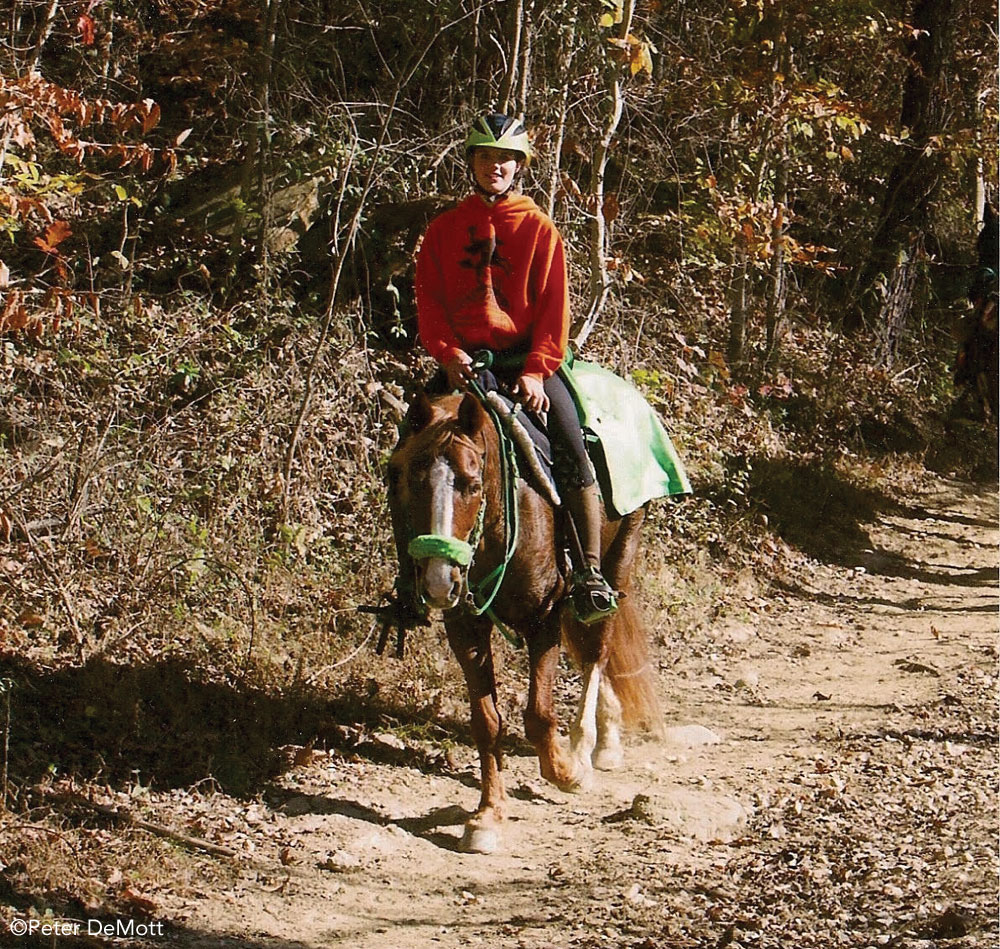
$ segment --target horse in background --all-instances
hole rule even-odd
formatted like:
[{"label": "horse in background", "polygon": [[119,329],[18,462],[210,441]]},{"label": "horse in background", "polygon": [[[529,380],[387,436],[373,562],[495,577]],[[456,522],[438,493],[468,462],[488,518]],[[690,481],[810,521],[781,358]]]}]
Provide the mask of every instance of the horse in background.
[{"label": "horse in background", "polygon": [[[542,777],[565,791],[583,790],[590,784],[594,768],[609,770],[622,765],[621,726],[659,730],[661,718],[646,636],[630,599],[623,599],[615,614],[588,627],[576,620],[568,596],[568,567],[560,562],[561,527],[554,505],[524,479],[517,482],[520,523],[517,542],[490,610],[479,614],[468,608],[469,592],[498,569],[508,554],[501,477],[501,445],[496,426],[474,393],[431,398],[421,391],[410,406],[401,440],[389,460],[389,495],[395,528],[410,535],[443,539],[439,551],[415,559],[417,590],[430,608],[442,610],[448,641],[464,673],[471,706],[471,724],[481,766],[481,797],[477,811],[466,821],[461,846],[467,852],[490,853],[498,848],[506,801],[501,771],[502,720],[497,707],[497,688],[491,643],[495,619],[524,637],[529,657],[529,691],[523,715],[526,736],[536,750]],[[612,586],[627,594],[645,515],[644,506],[622,518],[604,523],[602,571]],[[558,737],[553,690],[562,640],[582,670],[582,691],[566,750]],[[465,546],[466,557],[448,551]]]}]

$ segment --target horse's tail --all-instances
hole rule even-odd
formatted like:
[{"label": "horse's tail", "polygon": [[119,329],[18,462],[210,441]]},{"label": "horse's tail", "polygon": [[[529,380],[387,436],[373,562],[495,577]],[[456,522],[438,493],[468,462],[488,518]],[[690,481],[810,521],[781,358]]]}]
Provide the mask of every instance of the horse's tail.
[{"label": "horse's tail", "polygon": [[630,599],[623,599],[612,623],[608,662],[605,671],[622,706],[623,724],[628,728],[660,734],[663,728],[663,717],[660,704],[656,677],[650,656],[647,632],[635,607]]},{"label": "horse's tail", "polygon": [[[658,735],[662,733],[663,721],[655,674],[650,655],[646,630],[635,607],[630,599],[623,599],[612,620],[609,632],[608,660],[604,671],[622,707],[622,723],[626,728],[648,732]],[[567,610],[564,614],[564,641],[574,661],[581,666],[576,633],[586,635],[587,628],[578,623]]]}]

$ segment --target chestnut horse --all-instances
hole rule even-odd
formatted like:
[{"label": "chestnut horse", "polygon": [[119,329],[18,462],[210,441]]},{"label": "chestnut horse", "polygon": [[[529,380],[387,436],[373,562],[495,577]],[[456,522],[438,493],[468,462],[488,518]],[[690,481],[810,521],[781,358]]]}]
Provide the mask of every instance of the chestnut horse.
[{"label": "chestnut horse", "polygon": [[[659,711],[645,634],[628,598],[610,618],[587,627],[576,620],[568,596],[566,572],[557,555],[558,517],[551,503],[523,480],[516,481],[520,521],[517,542],[489,611],[469,609],[469,593],[504,562],[508,537],[502,498],[500,444],[496,426],[473,393],[430,398],[421,391],[410,406],[402,438],[389,460],[390,507],[396,531],[437,541],[425,557],[419,548],[414,555],[418,592],[430,608],[442,610],[448,639],[465,675],[471,707],[471,725],[481,765],[481,801],[466,823],[461,845],[464,851],[486,853],[498,848],[505,806],[500,747],[503,725],[498,709],[491,641],[494,619],[519,633],[526,643],[530,668],[529,692],[524,715],[525,732],[538,754],[541,776],[565,791],[586,789],[595,768],[607,770],[622,766],[621,725],[659,729]],[[603,573],[614,588],[627,592],[645,513],[644,507],[603,527]],[[553,694],[561,637],[582,669],[582,693],[566,750],[558,739]],[[465,557],[452,552],[465,547]]]}]

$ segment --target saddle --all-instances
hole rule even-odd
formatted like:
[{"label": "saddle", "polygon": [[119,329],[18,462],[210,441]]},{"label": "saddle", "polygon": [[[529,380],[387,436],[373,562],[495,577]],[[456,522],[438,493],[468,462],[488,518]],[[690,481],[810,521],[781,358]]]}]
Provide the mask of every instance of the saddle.
[{"label": "saddle", "polygon": [[[689,494],[692,488],[680,457],[657,414],[644,397],[630,382],[596,364],[574,359],[571,352],[559,370],[575,401],[588,452],[609,517],[624,517],[655,498]],[[479,372],[480,385],[489,399],[502,401],[501,415],[511,417],[511,436],[517,445],[523,476],[559,506],[558,491],[553,475],[553,457],[550,443],[542,420],[532,413],[520,412],[511,398],[503,393],[492,371],[488,367]]]},{"label": "saddle", "polygon": [[506,423],[507,433],[517,448],[519,474],[557,507],[562,506],[554,474],[554,456],[551,443],[543,420],[534,413],[521,411],[521,407],[500,385],[494,373],[489,369],[482,369],[478,375],[478,386],[498,414]]}]

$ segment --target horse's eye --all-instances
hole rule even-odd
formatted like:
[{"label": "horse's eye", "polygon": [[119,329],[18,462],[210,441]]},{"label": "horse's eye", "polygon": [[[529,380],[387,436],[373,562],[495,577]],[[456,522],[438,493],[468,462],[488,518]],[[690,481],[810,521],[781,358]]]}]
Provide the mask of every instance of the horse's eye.
[{"label": "horse's eye", "polygon": [[478,495],[482,489],[482,485],[480,481],[462,477],[456,480],[456,487],[462,494],[471,496]]}]

